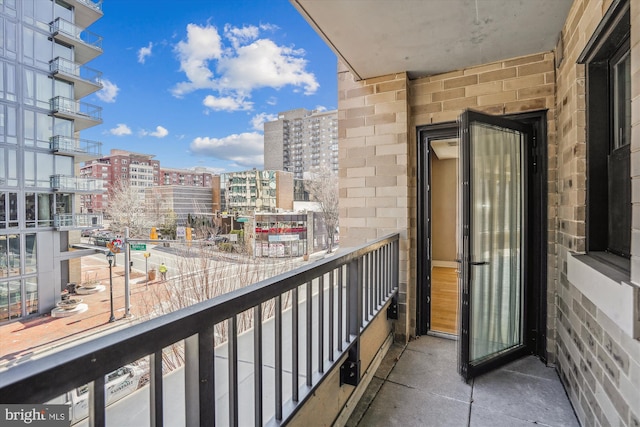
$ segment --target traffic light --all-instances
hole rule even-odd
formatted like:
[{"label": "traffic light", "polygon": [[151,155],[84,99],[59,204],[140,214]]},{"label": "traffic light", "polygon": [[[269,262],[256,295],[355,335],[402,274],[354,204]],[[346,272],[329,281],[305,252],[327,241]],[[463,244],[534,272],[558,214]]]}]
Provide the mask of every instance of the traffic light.
[{"label": "traffic light", "polygon": [[238,219],[239,215],[239,213],[237,210],[234,214],[235,219]]}]

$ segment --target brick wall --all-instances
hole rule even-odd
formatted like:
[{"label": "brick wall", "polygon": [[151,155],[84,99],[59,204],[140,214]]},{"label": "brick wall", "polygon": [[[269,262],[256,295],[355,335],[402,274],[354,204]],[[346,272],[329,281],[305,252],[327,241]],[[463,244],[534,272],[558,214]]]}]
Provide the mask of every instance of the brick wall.
[{"label": "brick wall", "polygon": [[[577,63],[577,59],[611,4],[612,0],[587,2],[575,1],[562,32],[562,42],[558,47],[558,56],[563,58],[557,70],[557,90],[558,168],[557,191],[558,214],[557,225],[557,264],[559,285],[557,289],[557,367],[580,421],[587,426],[625,425],[640,426],[640,341],[635,339],[607,314],[603,306],[607,291],[600,288],[603,298],[591,299],[584,293],[596,279],[597,273],[585,280],[570,274],[568,265],[575,262],[571,253],[583,253],[586,249],[586,123],[585,66]],[[632,132],[632,174],[638,178],[640,165],[638,123],[638,96],[640,89],[640,80],[637,48],[640,35],[639,2],[634,0],[631,2],[632,36],[632,116],[634,121]],[[632,278],[638,279],[640,274],[637,262],[640,251],[638,247],[638,217],[637,204],[640,200],[637,182],[634,178],[634,224],[632,252],[634,263]],[[612,281],[614,289],[629,286]]]},{"label": "brick wall", "polygon": [[408,248],[414,248],[415,244],[408,244],[407,240],[410,235],[409,212],[410,199],[415,200],[415,173],[409,169],[408,159],[416,149],[407,145],[408,125],[408,106],[406,102],[408,80],[404,73],[356,82],[350,72],[343,68],[338,72],[339,140],[340,246],[354,246],[394,232],[401,232],[399,316],[403,319],[396,326],[396,335],[402,340],[412,335],[416,324],[407,319],[408,314],[415,313],[414,292],[407,287],[407,272],[411,270],[409,263]]}]

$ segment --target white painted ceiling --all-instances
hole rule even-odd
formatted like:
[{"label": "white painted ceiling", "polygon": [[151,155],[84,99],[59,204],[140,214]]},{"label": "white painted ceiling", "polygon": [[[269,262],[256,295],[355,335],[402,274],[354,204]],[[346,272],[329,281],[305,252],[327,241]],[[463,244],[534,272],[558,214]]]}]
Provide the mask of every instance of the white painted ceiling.
[{"label": "white painted ceiling", "polygon": [[359,79],[368,78],[407,71],[412,78],[455,70],[504,59],[552,50],[556,46],[562,28],[573,0],[289,0]]}]

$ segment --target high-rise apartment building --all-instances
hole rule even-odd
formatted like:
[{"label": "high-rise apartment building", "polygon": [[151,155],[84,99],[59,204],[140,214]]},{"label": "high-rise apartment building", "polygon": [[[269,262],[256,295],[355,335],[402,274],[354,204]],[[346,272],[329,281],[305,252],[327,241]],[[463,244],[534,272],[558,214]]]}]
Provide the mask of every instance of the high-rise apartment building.
[{"label": "high-rise apartment building", "polygon": [[302,179],[305,172],[313,172],[319,169],[329,169],[337,174],[338,168],[338,121],[337,110],[331,111],[308,110],[303,108],[278,113],[278,120],[264,123],[264,170],[281,170],[293,173],[295,178]]},{"label": "high-rise apartment building", "polygon": [[100,156],[100,143],[80,139],[80,131],[102,123],[100,107],[82,102],[82,98],[101,89],[101,73],[86,66],[89,61],[102,54],[102,38],[86,29],[103,16],[100,0],[6,0],[0,2],[0,128],[0,322],[48,311],[55,306],[66,283],[80,278],[80,257],[94,251],[67,251],[77,234],[70,231],[83,227],[101,223],[101,215],[79,214],[78,194],[103,191],[101,180],[76,177],[76,163]]}]

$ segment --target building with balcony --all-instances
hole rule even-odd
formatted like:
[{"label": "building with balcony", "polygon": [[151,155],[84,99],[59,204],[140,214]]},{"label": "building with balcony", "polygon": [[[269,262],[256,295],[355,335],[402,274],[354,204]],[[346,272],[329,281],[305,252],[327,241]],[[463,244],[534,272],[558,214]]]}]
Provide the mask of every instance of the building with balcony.
[{"label": "building with balcony", "polygon": [[320,168],[328,169],[338,173],[338,120],[337,111],[330,111],[308,110],[301,108],[278,113],[278,119],[264,124],[264,170],[281,170],[293,173],[295,178],[302,179],[305,172],[312,172]]},{"label": "building with balcony", "polygon": [[[274,212],[278,209],[289,211],[293,209],[294,182],[293,173],[285,172],[281,170],[254,170],[224,173],[220,175],[220,204],[222,212],[246,214],[257,211],[264,212]],[[214,199],[214,204],[218,202]]]},{"label": "building with balcony", "polygon": [[101,142],[82,140],[79,131],[102,123],[101,108],[85,103],[82,99],[102,88],[100,71],[87,67],[87,63],[102,53],[101,37],[86,30],[102,16],[101,2],[90,0],[26,0],[0,3],[0,24],[3,34],[0,50],[0,271],[0,323],[51,310],[60,299],[60,292],[68,282],[80,281],[80,257],[93,251],[68,251],[72,244],[79,239],[79,228],[100,226],[103,216],[80,213],[79,195],[103,192],[103,183],[98,180],[87,180],[76,176],[78,163],[101,156]]}]

